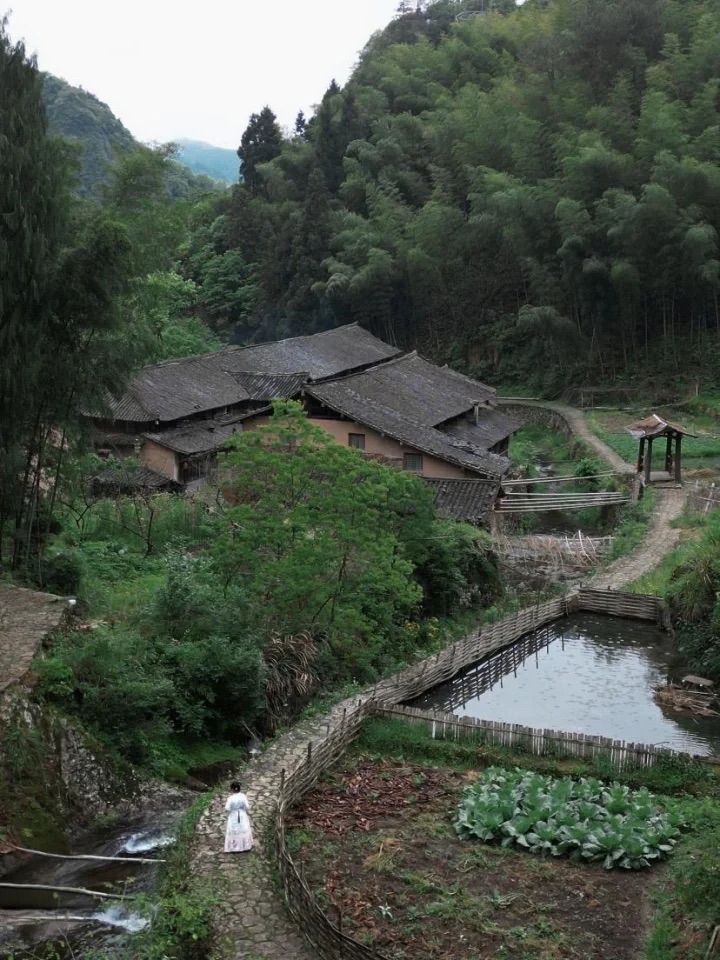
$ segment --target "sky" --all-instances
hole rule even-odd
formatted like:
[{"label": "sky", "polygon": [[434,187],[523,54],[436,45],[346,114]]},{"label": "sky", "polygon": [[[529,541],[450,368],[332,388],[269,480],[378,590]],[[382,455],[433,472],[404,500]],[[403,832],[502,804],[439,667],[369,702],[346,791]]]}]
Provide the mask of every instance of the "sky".
[{"label": "sky", "polygon": [[308,115],[333,78],[344,84],[370,34],[386,25],[393,16],[399,0],[194,0],[193,4],[184,0],[16,0],[10,16],[9,33],[14,40],[24,39],[28,52],[37,54],[39,67],[89,91],[106,103],[137,139],[146,142],[164,142],[178,138],[196,139],[235,149],[251,113],[269,104],[283,126],[291,126],[300,108]]}]

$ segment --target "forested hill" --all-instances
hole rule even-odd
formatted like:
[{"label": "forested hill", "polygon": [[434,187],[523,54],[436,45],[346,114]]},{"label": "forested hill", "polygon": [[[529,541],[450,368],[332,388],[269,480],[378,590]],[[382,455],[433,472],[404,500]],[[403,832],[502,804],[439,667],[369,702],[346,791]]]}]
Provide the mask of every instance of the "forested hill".
[{"label": "forested hill", "polygon": [[[85,195],[94,195],[98,185],[107,181],[108,169],[121,154],[137,149],[140,145],[130,132],[112,112],[109,106],[90,93],[50,74],[43,74],[43,95],[50,131],[78,143],[81,149],[81,163],[79,192]],[[186,196],[196,190],[213,188],[211,181],[202,175],[205,171],[197,171],[178,162],[172,169],[168,178],[168,188],[173,196]],[[236,178],[238,162],[235,156]]]},{"label": "forested hill", "polygon": [[80,143],[82,150],[81,167],[82,192],[91,193],[95,185],[104,179],[108,165],[115,162],[117,152],[132,150],[138,146],[137,141],[106,104],[90,93],[50,74],[44,74],[43,93],[50,131]]},{"label": "forested hill", "polygon": [[[203,238],[254,282],[255,307],[234,313],[244,336],[306,331],[356,319],[384,337],[458,363],[485,377],[522,382],[553,392],[582,377],[605,379],[627,372],[684,371],[717,358],[720,331],[718,231],[720,220],[720,0],[527,0],[520,8],[505,0],[483,15],[481,1],[422,3],[417,11],[412,0],[386,30],[370,39],[347,86],[331,85],[311,120],[299,116],[295,137],[283,140],[270,109],[256,114],[242,139],[245,185],[235,188],[214,233],[206,223]],[[190,258],[188,270],[202,283],[203,277]]]},{"label": "forested hill", "polygon": [[203,174],[216,180],[228,183],[237,183],[239,176],[239,161],[236,150],[218,147],[201,141],[179,138],[176,142],[178,149],[177,159],[195,173]]}]

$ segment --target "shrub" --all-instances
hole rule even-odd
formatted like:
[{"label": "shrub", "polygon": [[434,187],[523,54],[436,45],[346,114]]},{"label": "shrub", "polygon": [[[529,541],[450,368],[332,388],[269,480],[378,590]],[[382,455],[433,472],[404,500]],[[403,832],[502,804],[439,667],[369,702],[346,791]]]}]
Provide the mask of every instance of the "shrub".
[{"label": "shrub", "polygon": [[68,550],[45,558],[41,566],[40,585],[49,592],[66,596],[75,595],[79,592],[83,573],[83,566],[80,558],[76,552]]},{"label": "shrub", "polygon": [[477,838],[483,841],[499,841],[506,847],[516,845],[533,853],[557,856],[568,855],[573,859],[588,862],[601,861],[606,869],[616,868],[638,869],[650,866],[652,861],[664,859],[671,853],[679,835],[678,818],[670,813],[660,814],[653,796],[644,788],[636,792],[618,783],[607,785],[592,778],[576,780],[566,777],[559,779],[517,769],[512,771],[492,766],[472,785],[465,789],[455,824],[457,833],[464,838]]}]

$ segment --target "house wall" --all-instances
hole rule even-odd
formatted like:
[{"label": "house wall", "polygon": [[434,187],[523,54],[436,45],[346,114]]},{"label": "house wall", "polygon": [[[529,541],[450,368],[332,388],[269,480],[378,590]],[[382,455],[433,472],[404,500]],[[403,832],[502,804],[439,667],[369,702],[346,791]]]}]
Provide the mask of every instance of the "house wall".
[{"label": "house wall", "polygon": [[178,470],[178,462],[177,455],[172,451],[167,448],[160,445],[153,441],[145,439],[140,454],[140,463],[144,466],[153,470],[176,481],[179,479]]},{"label": "house wall", "polygon": [[[371,428],[359,423],[348,420],[309,417],[309,421],[332,436],[335,440],[343,445],[348,446],[348,435],[352,433],[365,434],[365,454],[376,455],[398,461],[398,466],[402,466],[404,452],[417,452],[422,454],[423,458],[422,476],[445,479],[456,479],[471,475],[464,472],[462,468],[429,455],[381,434]],[[262,416],[243,423],[243,428],[247,430],[269,423],[271,418],[267,416]]]},{"label": "house wall", "polygon": [[466,475],[461,467],[441,460],[407,445],[403,445],[391,438],[380,434],[371,428],[359,423],[348,420],[317,418],[309,418],[311,422],[332,435],[334,439],[345,446],[348,446],[348,435],[352,433],[365,434],[365,454],[378,455],[399,461],[402,466],[403,454],[417,452],[423,455],[423,476],[438,478],[461,478]]}]

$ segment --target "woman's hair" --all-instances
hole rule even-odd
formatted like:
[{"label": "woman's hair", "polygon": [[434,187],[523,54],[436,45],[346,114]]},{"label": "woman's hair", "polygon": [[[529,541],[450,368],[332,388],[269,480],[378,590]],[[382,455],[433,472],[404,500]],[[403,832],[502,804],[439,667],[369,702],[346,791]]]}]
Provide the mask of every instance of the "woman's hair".
[{"label": "woman's hair", "polygon": [[237,781],[235,780],[230,783],[230,789],[234,792],[240,792],[241,788],[241,784]]}]

